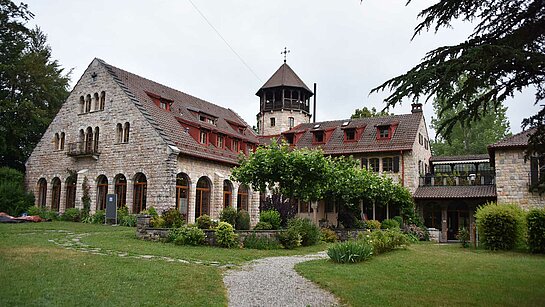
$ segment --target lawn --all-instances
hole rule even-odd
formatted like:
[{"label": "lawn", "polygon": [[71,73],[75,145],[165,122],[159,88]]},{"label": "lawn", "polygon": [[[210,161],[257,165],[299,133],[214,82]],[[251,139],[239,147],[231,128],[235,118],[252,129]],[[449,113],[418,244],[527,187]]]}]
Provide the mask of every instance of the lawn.
[{"label": "lawn", "polygon": [[298,272],[338,296],[343,302],[353,306],[443,306],[467,305],[480,306],[545,306],[545,257],[513,252],[493,252],[482,250],[461,249],[459,245],[417,244],[407,249],[377,256],[368,261],[357,264],[336,264],[328,260],[321,260],[302,263],[295,266]]},{"label": "lawn", "polygon": [[[0,306],[56,305],[54,306],[140,305],[226,306],[227,302],[226,291],[221,280],[224,268],[192,263],[196,261],[204,263],[216,262],[220,264],[239,264],[249,260],[270,256],[301,254],[310,253],[326,249],[325,245],[289,250],[261,251],[257,250],[226,249],[207,247],[186,247],[163,243],[141,241],[135,238],[135,228],[105,226],[66,222],[53,222],[32,224],[0,224],[0,262],[2,266],[0,273]],[[126,254],[126,258],[110,254],[103,255],[63,248],[53,243],[67,238],[67,232],[86,235],[81,237],[82,242],[92,248]],[[144,259],[132,258],[141,255],[149,255],[189,260],[189,264],[166,261],[161,259]]]}]

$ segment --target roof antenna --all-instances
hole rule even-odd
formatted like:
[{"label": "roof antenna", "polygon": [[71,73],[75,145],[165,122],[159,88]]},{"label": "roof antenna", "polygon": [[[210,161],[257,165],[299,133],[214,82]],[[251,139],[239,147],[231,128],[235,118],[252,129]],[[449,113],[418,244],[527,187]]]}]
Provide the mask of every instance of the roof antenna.
[{"label": "roof antenna", "polygon": [[287,47],[285,47],[283,52],[280,53],[284,55],[284,63],[286,63],[287,58],[287,54],[290,53],[290,50],[287,50]]}]

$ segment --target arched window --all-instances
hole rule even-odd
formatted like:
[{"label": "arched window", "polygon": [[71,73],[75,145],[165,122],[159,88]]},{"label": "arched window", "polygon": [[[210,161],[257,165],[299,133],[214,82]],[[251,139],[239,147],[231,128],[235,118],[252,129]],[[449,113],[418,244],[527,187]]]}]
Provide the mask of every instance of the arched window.
[{"label": "arched window", "polygon": [[100,95],[100,103],[99,108],[100,110],[104,110],[105,106],[105,91],[102,91]]},{"label": "arched window", "polygon": [[248,198],[248,187],[245,185],[240,185],[239,189],[238,190],[237,198],[238,210],[243,210],[248,211],[249,208],[248,203],[249,203]]},{"label": "arched window", "polygon": [[207,177],[201,177],[197,183],[196,191],[195,218],[197,218],[205,214],[208,215],[210,214],[210,190],[211,186],[210,181]]},{"label": "arched window", "polygon": [[85,133],[83,129],[80,129],[79,133],[78,142],[78,146],[77,150],[80,152],[83,152],[85,147]]},{"label": "arched window", "polygon": [[37,205],[43,208],[47,207],[46,206],[47,190],[47,182],[45,178],[40,178],[38,182],[38,200]]},{"label": "arched window", "polygon": [[176,209],[180,211],[187,219],[188,208],[189,190],[189,177],[184,173],[178,173],[176,179]]},{"label": "arched window", "polygon": [[99,127],[95,127],[94,140],[94,152],[98,152],[99,140]]},{"label": "arched window", "polygon": [[232,190],[233,190],[231,182],[228,180],[224,180],[223,187],[223,207],[226,208],[232,206],[231,200],[232,196]]},{"label": "arched window", "polygon": [[115,184],[115,192],[117,200],[117,208],[122,208],[120,207],[126,206],[126,196],[127,184],[126,177],[122,174],[117,174],[114,180]]},{"label": "arched window", "polygon": [[94,93],[94,110],[96,110],[94,111],[99,110],[99,95],[98,93]]},{"label": "arched window", "polygon": [[60,137],[60,141],[59,148],[60,150],[64,150],[65,140],[65,133],[63,132],[61,132]]},{"label": "arched window", "polygon": [[58,150],[59,148],[59,146],[60,138],[58,133],[55,133],[54,140],[54,150]]},{"label": "arched window", "polygon": [[133,197],[133,213],[139,213],[146,209],[147,180],[146,176],[142,173],[137,173],[134,178]]},{"label": "arched window", "polygon": [[129,122],[127,122],[124,124],[123,135],[123,141],[124,143],[128,143],[129,141],[129,136],[130,126]]},{"label": "arched window", "polygon": [[85,138],[85,143],[84,147],[85,149],[85,153],[91,153],[93,148],[93,132],[91,127],[89,127],[86,129]]},{"label": "arched window", "polygon": [[76,191],[77,175],[73,175],[75,176],[70,176],[66,179],[65,184],[66,197],[65,202],[65,209],[74,208],[75,208]]},{"label": "arched window", "polygon": [[123,139],[123,128],[121,123],[117,123],[116,128],[116,143],[122,143]]},{"label": "arched window", "polygon": [[85,111],[86,113],[91,111],[91,96],[89,93],[87,96],[86,94],[85,105]]},{"label": "arched window", "polygon": [[108,190],[108,180],[106,176],[104,175],[100,175],[97,179],[97,198],[96,209],[99,210],[105,210],[106,206],[106,198]]},{"label": "arched window", "polygon": [[59,211],[60,205],[61,184],[60,178],[56,177],[52,179],[52,195],[51,210],[57,212]]},{"label": "arched window", "polygon": [[79,113],[81,114],[85,112],[85,100],[84,96],[80,96],[80,111]]}]

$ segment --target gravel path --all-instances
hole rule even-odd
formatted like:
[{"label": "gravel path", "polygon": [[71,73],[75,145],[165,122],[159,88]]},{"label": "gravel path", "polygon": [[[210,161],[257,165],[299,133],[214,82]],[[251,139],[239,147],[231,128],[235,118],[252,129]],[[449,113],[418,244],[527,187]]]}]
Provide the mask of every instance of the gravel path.
[{"label": "gravel path", "polygon": [[224,282],[228,290],[228,294],[229,306],[335,306],[340,305],[338,301],[332,294],[327,292],[299,275],[294,269],[295,264],[310,260],[326,258],[325,252],[303,256],[277,257],[265,258],[257,260],[243,266],[239,269],[227,271],[224,277]]}]

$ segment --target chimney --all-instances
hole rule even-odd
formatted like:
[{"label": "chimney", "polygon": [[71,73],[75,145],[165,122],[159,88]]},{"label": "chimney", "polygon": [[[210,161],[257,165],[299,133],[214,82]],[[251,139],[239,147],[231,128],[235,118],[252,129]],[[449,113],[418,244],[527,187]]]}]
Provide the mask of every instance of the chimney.
[{"label": "chimney", "polygon": [[414,113],[421,113],[423,112],[422,108],[422,104],[420,103],[415,103],[411,104],[412,108],[411,112]]}]

